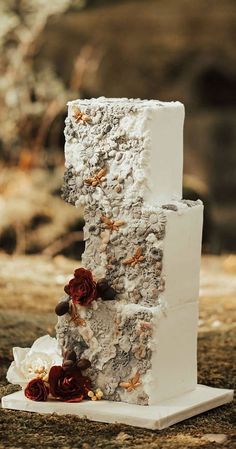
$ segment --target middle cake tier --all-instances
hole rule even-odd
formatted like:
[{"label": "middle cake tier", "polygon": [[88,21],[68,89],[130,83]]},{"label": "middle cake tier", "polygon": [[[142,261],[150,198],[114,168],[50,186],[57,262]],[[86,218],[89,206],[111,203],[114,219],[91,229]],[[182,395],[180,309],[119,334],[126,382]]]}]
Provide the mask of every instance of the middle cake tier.
[{"label": "middle cake tier", "polygon": [[126,212],[124,208],[118,216],[115,211],[105,214],[104,209],[98,205],[96,210],[87,206],[85,210],[85,217],[84,238],[86,242],[85,251],[82,257],[82,265],[91,270],[96,279],[105,278],[108,282],[117,292],[117,301],[124,303],[135,303],[145,306],[157,306],[164,297],[166,302],[171,307],[194,300],[198,297],[203,207],[201,201],[195,202],[182,200],[162,207],[134,207]]}]

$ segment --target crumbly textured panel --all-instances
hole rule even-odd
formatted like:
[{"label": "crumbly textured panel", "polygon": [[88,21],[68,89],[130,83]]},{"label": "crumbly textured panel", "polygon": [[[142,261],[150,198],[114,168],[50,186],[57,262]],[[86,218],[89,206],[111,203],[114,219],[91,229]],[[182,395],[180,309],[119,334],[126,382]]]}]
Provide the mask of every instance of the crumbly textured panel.
[{"label": "crumbly textured panel", "polygon": [[[119,207],[126,196],[125,202],[129,204],[129,207],[138,200],[141,193],[142,179],[145,180],[145,174],[142,169],[145,156],[145,146],[149,137],[130,135],[126,134],[120,125],[121,120],[130,114],[138,114],[137,109],[132,105],[119,108],[111,104],[109,108],[102,107],[94,109],[89,105],[82,110],[91,117],[92,123],[83,124],[73,120],[73,110],[66,120],[65,134],[66,140],[66,159],[71,160],[72,166],[69,166],[65,181],[64,195],[66,199],[77,204],[84,204],[93,206],[98,202],[105,210],[109,211],[108,205],[112,197],[113,207]],[[102,168],[108,171],[99,181],[97,185],[92,185],[85,181],[97,175]],[[73,194],[74,198],[69,198],[73,189]],[[76,170],[74,178],[73,167]],[[136,185],[140,182],[140,186]]]},{"label": "crumbly textured panel", "polygon": [[[108,228],[106,224],[101,221],[104,213],[100,208],[93,212],[86,207],[85,216],[86,224],[84,230],[84,237],[86,242],[85,251],[82,258],[83,265],[90,269],[96,277],[106,277],[110,284],[118,292],[117,301],[138,303],[147,306],[157,305],[159,292],[163,291],[164,285],[164,280],[161,275],[163,254],[162,243],[165,233],[165,226],[166,220],[165,215],[162,210],[155,214],[150,211],[140,211],[140,219],[133,218],[132,210],[121,217],[123,221],[123,225],[114,230]],[[115,219],[111,213],[111,219]]]},{"label": "crumbly textured panel", "polygon": [[132,378],[138,373],[141,378],[151,367],[151,346],[152,324],[153,313],[151,309],[140,306],[135,306],[135,310],[126,306],[113,301],[106,301],[99,300],[88,309],[78,305],[78,311],[83,317],[85,325],[79,327],[70,321],[70,315],[65,315],[59,319],[57,327],[57,338],[64,351],[71,349],[75,350],[78,358],[88,358],[91,362],[91,367],[87,372],[93,383],[96,388],[101,388],[106,399],[136,403],[148,404],[148,398],[141,385],[129,392],[128,399],[125,389],[119,384]]}]

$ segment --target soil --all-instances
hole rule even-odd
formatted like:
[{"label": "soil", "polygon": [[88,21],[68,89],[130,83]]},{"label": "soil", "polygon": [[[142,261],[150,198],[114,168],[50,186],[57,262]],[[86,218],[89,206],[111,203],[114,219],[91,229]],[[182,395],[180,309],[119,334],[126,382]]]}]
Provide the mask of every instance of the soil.
[{"label": "soil", "polygon": [[[101,448],[122,449],[193,448],[200,447],[206,449],[217,447],[233,449],[236,445],[236,433],[234,429],[236,407],[235,402],[208,412],[159,432],[147,430],[115,424],[94,423],[71,416],[42,415],[6,410],[1,410],[0,431],[0,448],[60,448],[67,449],[71,448],[92,449]],[[47,333],[53,336],[56,319],[53,309],[63,292],[63,286],[79,263],[59,255],[52,260],[46,256],[7,256],[2,254],[0,258],[0,283],[1,289],[0,312],[0,397],[15,391],[17,387],[7,384],[5,377],[7,369],[12,359],[12,346],[29,346],[36,338]],[[198,346],[199,382],[216,387],[234,388],[236,376],[236,367],[233,359],[236,347],[236,316],[235,285],[236,261],[235,255],[227,257],[204,257],[202,261],[200,300],[199,339]]]}]

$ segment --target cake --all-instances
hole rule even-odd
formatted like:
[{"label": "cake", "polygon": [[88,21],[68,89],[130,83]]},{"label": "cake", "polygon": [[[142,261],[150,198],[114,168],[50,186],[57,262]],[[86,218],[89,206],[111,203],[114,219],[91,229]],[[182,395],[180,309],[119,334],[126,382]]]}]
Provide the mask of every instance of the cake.
[{"label": "cake", "polygon": [[65,294],[54,307],[58,318],[56,329],[57,339],[47,334],[36,339],[30,348],[13,347],[13,360],[7,372],[7,380],[23,389],[2,398],[2,408],[45,413],[68,414],[95,421],[118,423],[159,430],[233,400],[233,391],[197,384],[197,345],[198,299],[203,207],[201,201],[182,200],[183,131],[184,109],[182,103],[126,99],[102,99],[78,100],[69,103],[65,132],[66,139],[65,150],[66,167],[63,192],[64,199],[75,206],[84,207],[85,224],[84,229],[85,251],[72,276],[64,287]]},{"label": "cake", "polygon": [[[102,98],[69,102],[65,131],[65,159],[66,167],[63,192],[64,199],[77,207],[83,205],[85,222],[84,230],[85,250],[82,257],[82,271],[76,270],[75,275],[65,289],[66,293],[56,308],[58,314],[57,337],[63,356],[69,353],[75,354],[76,359],[90,361],[86,372],[92,383],[92,389],[102,391],[104,399],[142,405],[153,405],[195,389],[197,385],[197,344],[198,300],[203,208],[201,201],[182,200],[183,140],[184,106],[179,102],[162,102],[154,100],[112,99]],[[83,302],[76,291],[76,283],[81,275],[85,276],[85,286],[89,291],[89,300]]]}]

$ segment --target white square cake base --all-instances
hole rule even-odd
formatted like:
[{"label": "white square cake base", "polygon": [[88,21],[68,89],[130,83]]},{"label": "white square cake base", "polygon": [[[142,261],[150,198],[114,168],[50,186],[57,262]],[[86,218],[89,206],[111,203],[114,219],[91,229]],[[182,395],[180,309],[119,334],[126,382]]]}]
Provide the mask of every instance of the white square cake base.
[{"label": "white square cake base", "polygon": [[69,403],[53,400],[45,402],[37,402],[27,399],[24,395],[23,391],[19,391],[2,398],[2,408],[41,413],[55,413],[61,415],[69,414],[74,415],[94,421],[109,423],[119,423],[156,430],[160,430],[201,413],[232,401],[233,397],[233,390],[221,389],[198,385],[196,389],[190,392],[169,400],[163,401],[157,405],[147,406],[134,405],[121,402],[103,401],[84,401],[80,403]]}]

